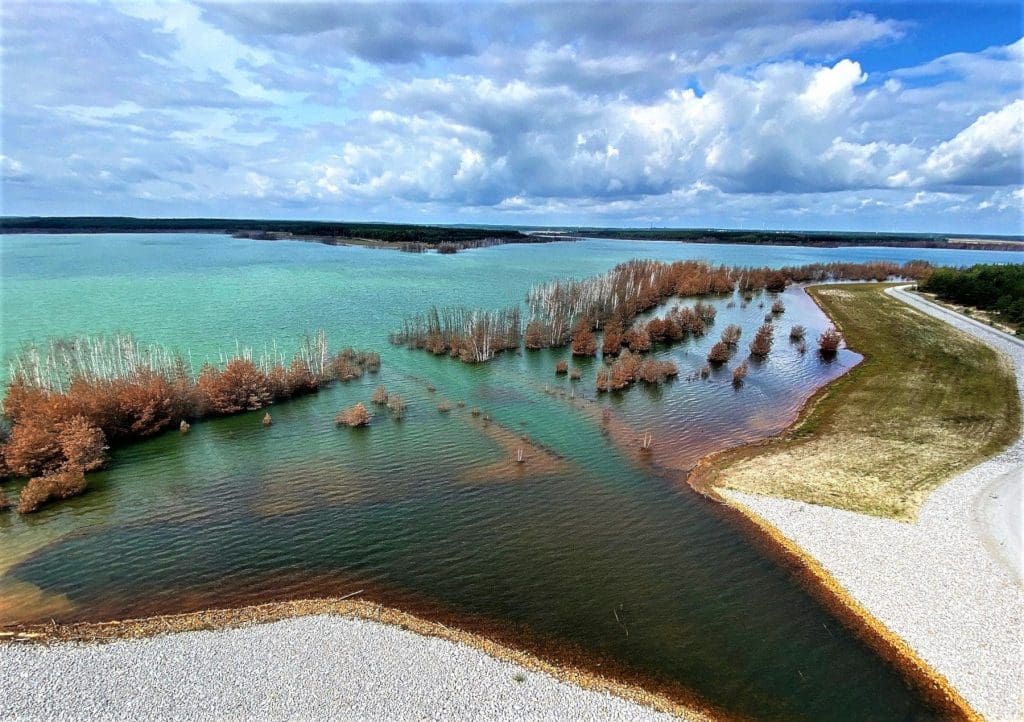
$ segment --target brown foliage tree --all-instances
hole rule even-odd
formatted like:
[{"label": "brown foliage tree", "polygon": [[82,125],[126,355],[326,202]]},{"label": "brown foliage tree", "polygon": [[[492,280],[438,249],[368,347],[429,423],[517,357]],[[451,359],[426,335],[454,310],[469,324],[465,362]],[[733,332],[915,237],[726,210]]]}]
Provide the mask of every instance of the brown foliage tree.
[{"label": "brown foliage tree", "polygon": [[744,361],[733,369],[732,378],[733,384],[736,386],[741,386],[748,372],[748,361]]},{"label": "brown foliage tree", "polygon": [[537,320],[532,320],[527,324],[524,337],[525,348],[532,350],[537,350],[547,346],[547,334],[542,323]]},{"label": "brown foliage tree", "polygon": [[646,328],[642,326],[629,328],[624,337],[624,342],[629,348],[629,350],[635,353],[641,353],[649,351],[651,347],[651,338]]},{"label": "brown foliage tree", "polygon": [[75,416],[59,426],[57,437],[64,460],[62,465],[66,469],[71,468],[78,469],[84,472],[95,470],[101,467],[105,461],[106,441],[103,431],[93,426],[84,416]]},{"label": "brown foliage tree", "polygon": [[241,358],[235,358],[228,362],[223,371],[208,365],[200,372],[197,384],[205,405],[209,412],[216,414],[231,414],[249,410],[255,410],[267,405],[272,401],[269,382],[266,375],[249,360]]},{"label": "brown foliage tree", "polygon": [[723,342],[717,342],[710,348],[707,359],[710,363],[717,364],[725,363],[729,359],[730,353],[730,349],[729,345]]},{"label": "brown foliage tree", "polygon": [[568,371],[568,362],[565,360],[560,360],[556,363],[555,370],[556,374],[566,374]]},{"label": "brown foliage tree", "polygon": [[335,419],[335,423],[340,426],[359,427],[365,426],[370,423],[372,416],[366,407],[362,402],[358,402],[353,406],[338,413]]},{"label": "brown foliage tree", "polygon": [[86,482],[83,471],[79,469],[66,469],[44,476],[31,478],[21,491],[17,511],[23,514],[35,512],[50,499],[64,499],[84,493],[86,487]]},{"label": "brown foliage tree", "polygon": [[835,327],[828,327],[819,337],[819,349],[823,356],[834,356],[843,340],[841,335]]},{"label": "brown foliage tree", "polygon": [[768,273],[763,281],[763,287],[767,290],[773,292],[780,292],[785,290],[788,280],[785,274],[779,271],[773,271]]},{"label": "brown foliage tree", "polygon": [[389,395],[385,386],[380,384],[376,388],[371,398],[371,402],[377,405],[387,405],[389,400]]},{"label": "brown foliage tree", "polygon": [[723,331],[721,335],[721,342],[730,347],[734,347],[737,345],[742,333],[740,326],[733,324],[729,324]]},{"label": "brown foliage tree", "polygon": [[657,384],[664,383],[667,379],[678,375],[678,369],[675,363],[668,361],[663,361],[648,359],[641,362],[636,373],[637,379],[649,384]]},{"label": "brown foliage tree", "polygon": [[592,356],[596,354],[597,344],[590,319],[582,318],[577,321],[573,329],[571,340],[571,346],[572,354],[576,356]]},{"label": "brown foliage tree", "polygon": [[713,305],[698,301],[694,307],[694,312],[701,320],[706,325],[712,325],[717,315],[717,310]]},{"label": "brown foliage tree", "polygon": [[603,336],[602,353],[605,355],[617,355],[621,349],[623,342],[623,324],[617,319],[612,319],[607,322],[604,328]]},{"label": "brown foliage tree", "polygon": [[664,319],[656,317],[647,322],[646,329],[653,343],[664,343],[667,339],[670,324]]},{"label": "brown foliage tree", "polygon": [[773,302],[771,309],[771,313],[775,315],[783,314],[785,310],[785,307],[783,303],[779,298]]},{"label": "brown foliage tree", "polygon": [[753,341],[750,346],[750,351],[751,355],[757,358],[766,358],[770,352],[773,341],[774,328],[771,323],[766,323],[758,328]]},{"label": "brown foliage tree", "polygon": [[5,447],[6,462],[13,473],[18,476],[30,476],[53,472],[60,468],[64,462],[57,423],[44,416],[30,416],[22,415],[13,428]]},{"label": "brown foliage tree", "polygon": [[[309,367],[305,361],[296,356],[291,363],[284,377],[286,386],[284,398],[312,393],[319,389],[321,380]],[[267,375],[264,381],[271,398],[276,398],[273,392],[275,383],[276,382]]]},{"label": "brown foliage tree", "polygon": [[797,341],[801,340],[805,337],[806,331],[805,327],[798,324],[791,327],[789,334],[789,338],[793,341]]}]

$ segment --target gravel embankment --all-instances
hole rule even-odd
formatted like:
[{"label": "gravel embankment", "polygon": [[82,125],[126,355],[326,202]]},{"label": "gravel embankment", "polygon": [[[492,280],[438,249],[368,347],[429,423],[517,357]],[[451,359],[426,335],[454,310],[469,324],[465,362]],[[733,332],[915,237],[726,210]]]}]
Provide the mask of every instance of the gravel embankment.
[{"label": "gravel embankment", "polygon": [[[764,519],[820,562],[850,594],[948,680],[976,710],[990,720],[1024,719],[1024,590],[1020,583],[1021,487],[1024,483],[1024,440],[1019,439],[1004,452],[947,482],[928,497],[916,523],[910,524],[794,501],[725,490],[721,491]],[[1024,343],[896,288],[891,295],[974,336],[1009,355],[1016,369],[1019,389],[1024,399]]]},{"label": "gravel embankment", "polygon": [[0,718],[54,720],[172,719],[181,720],[273,720],[278,719],[397,720],[678,720],[603,692],[590,691],[491,657],[471,647],[367,620],[321,615],[220,631],[188,632],[106,644],[0,645],[0,669],[4,670],[4,690],[0,699]]}]

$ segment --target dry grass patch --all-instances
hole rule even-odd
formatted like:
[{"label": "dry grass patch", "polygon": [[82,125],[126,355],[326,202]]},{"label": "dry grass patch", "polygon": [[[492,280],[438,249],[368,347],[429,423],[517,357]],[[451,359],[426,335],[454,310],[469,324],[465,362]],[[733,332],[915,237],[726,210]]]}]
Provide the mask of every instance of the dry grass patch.
[{"label": "dry grass patch", "polygon": [[1005,357],[973,338],[884,294],[884,283],[811,287],[808,291],[842,331],[848,345],[865,356],[863,363],[822,391],[796,426],[768,442],[727,452],[712,463],[702,483],[756,493],[774,495],[876,515],[912,520],[929,492],[950,477],[1007,447],[1019,435],[1021,410],[1012,366]]}]

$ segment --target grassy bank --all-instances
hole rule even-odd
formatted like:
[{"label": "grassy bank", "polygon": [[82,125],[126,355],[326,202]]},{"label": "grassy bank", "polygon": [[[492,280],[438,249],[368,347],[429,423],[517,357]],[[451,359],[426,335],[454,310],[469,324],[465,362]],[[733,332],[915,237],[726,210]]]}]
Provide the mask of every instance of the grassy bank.
[{"label": "grassy bank", "polygon": [[794,428],[767,442],[724,453],[701,471],[701,483],[800,500],[882,516],[912,519],[930,491],[953,475],[998,452],[1016,438],[1020,429],[1020,407],[1013,371],[1008,361],[985,345],[883,293],[886,284],[822,285],[807,290],[844,333],[848,346],[864,355],[862,364],[820,392]]}]

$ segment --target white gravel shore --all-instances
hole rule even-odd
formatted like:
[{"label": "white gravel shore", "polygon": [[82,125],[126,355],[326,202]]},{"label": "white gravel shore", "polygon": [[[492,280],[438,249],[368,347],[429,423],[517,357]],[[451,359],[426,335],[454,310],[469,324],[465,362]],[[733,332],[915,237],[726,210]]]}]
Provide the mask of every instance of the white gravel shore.
[{"label": "white gravel shore", "polygon": [[[1020,583],[1021,488],[1024,483],[1024,440],[1018,439],[1008,450],[945,483],[927,499],[916,523],[909,524],[821,506],[721,489],[721,493],[746,506],[819,561],[837,582],[953,685],[974,709],[990,720],[1018,720],[1024,718],[1024,590]],[[1024,399],[1024,343],[904,291],[895,288],[889,293],[918,309],[947,322],[1008,354],[1015,365],[1020,393]]]},{"label": "white gravel shore", "polygon": [[0,645],[0,669],[4,670],[3,692],[0,696],[0,718],[26,720],[314,720],[624,720],[678,720],[609,694],[587,690],[494,658],[471,647],[376,622],[322,614],[221,631],[188,632],[106,644]]}]

